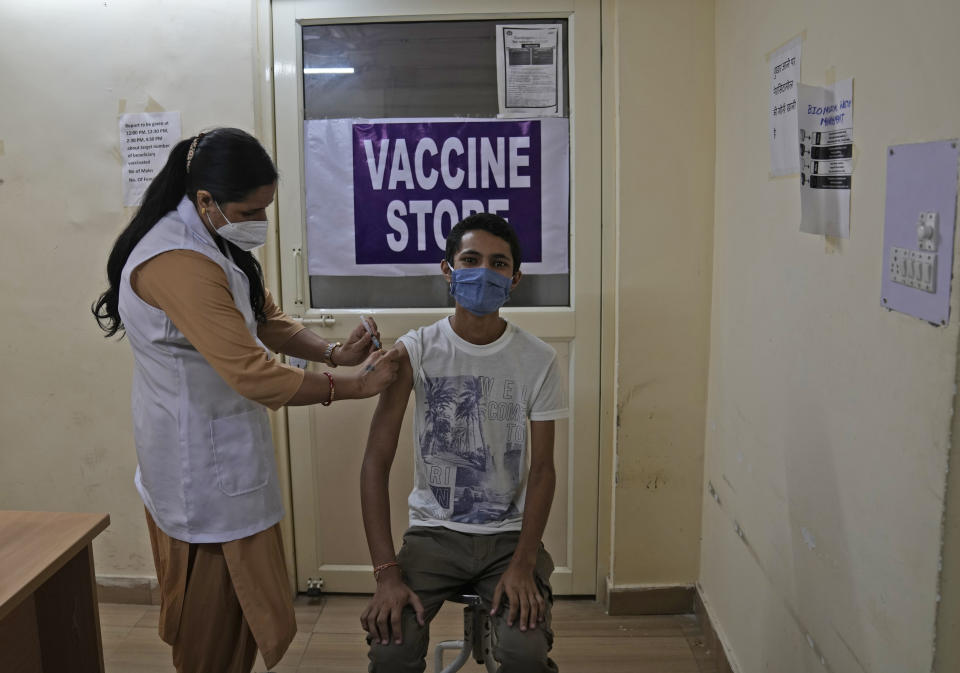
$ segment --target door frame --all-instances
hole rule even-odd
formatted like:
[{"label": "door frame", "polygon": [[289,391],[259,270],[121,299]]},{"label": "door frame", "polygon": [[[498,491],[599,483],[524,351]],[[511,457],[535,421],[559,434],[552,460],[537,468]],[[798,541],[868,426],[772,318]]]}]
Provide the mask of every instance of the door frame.
[{"label": "door frame", "polygon": [[[591,127],[601,148],[596,201],[593,218],[598,220],[592,253],[597,262],[589,278],[590,297],[578,296],[571,286],[571,304],[592,302],[596,307],[598,375],[588,382],[571,380],[571,396],[576,391],[578,403],[596,407],[590,416],[596,420],[596,449],[585,462],[570,450],[570,475],[590,472],[596,477],[577,486],[589,490],[588,498],[594,502],[595,515],[587,528],[592,528],[594,544],[589,552],[596,575],[590,588],[582,581],[576,592],[604,596],[610,565],[616,396],[617,227],[615,161],[617,134],[615,61],[598,58],[599,68],[595,78],[582,75],[587,70],[574,64],[583,59],[570,38],[570,90],[595,89],[596,108],[577,110],[579,128]],[[325,9],[324,23],[444,19],[555,18],[566,14],[569,19],[573,38],[574,7],[593,24],[598,50],[616,46],[616,28],[612,21],[611,0],[530,0],[550,9],[518,12],[511,0],[493,0],[485,5],[483,13],[467,12],[471,3],[463,0],[441,4],[433,0],[407,0],[402,12],[374,0],[317,0]],[[276,162],[279,131],[276,127],[276,80],[300,74],[288,64],[274,60],[274,8],[285,0],[255,0],[256,56],[253,63],[255,132]],[[317,544],[313,522],[298,520],[293,516],[293,480],[310,476],[310,470],[292,470],[290,414],[298,410],[285,408],[272,415],[278,470],[288,514],[281,523],[288,566],[294,586],[304,591],[305,583],[295,581],[311,564],[305,552]],[[281,265],[283,253],[279,228],[275,227],[262,255],[266,279],[282,307],[290,307],[291,298],[283,295],[281,287],[289,286],[297,270],[294,264]],[[566,331],[568,314],[539,308],[538,332]],[[571,108],[571,185],[575,178],[576,136],[574,129],[574,112]],[[583,223],[589,215],[580,211],[571,188],[571,215]],[[303,312],[288,311],[308,324],[319,321]],[[567,558],[585,555],[585,550],[574,550],[571,536]],[[298,174],[300,201],[299,217],[303,212],[302,169]],[[278,223],[279,195],[272,207],[271,220]],[[574,527],[576,520],[571,497],[567,514]],[[302,149],[302,125],[296,125],[298,144]],[[575,273],[576,257],[571,254],[571,274]],[[571,447],[577,432],[571,423]],[[302,110],[302,88],[297,103]],[[294,68],[300,67],[299,50]],[[576,229],[570,241],[573,252]]]}]

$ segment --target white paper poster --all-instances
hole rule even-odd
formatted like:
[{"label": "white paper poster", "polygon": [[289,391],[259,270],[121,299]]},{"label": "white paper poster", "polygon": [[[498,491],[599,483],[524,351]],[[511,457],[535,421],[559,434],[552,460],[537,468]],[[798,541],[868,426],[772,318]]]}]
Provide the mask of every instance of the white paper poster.
[{"label": "white paper poster", "polygon": [[802,38],[798,36],[776,51],[769,57],[770,81],[769,125],[770,141],[770,176],[775,177],[800,173],[800,164],[797,152],[798,142],[797,111],[798,103],[797,99],[801,70]]},{"label": "white paper poster", "polygon": [[568,272],[569,210],[569,128],[567,119],[404,119],[377,120],[345,119],[304,121],[305,200],[309,275],[333,276],[398,276],[435,275],[444,256],[446,236],[455,223],[475,212],[494,212],[508,220],[517,232],[522,251],[522,272],[532,275]]},{"label": "white paper poster", "polygon": [[166,112],[121,114],[119,125],[123,161],[122,172],[122,189],[125,206],[136,206],[140,204],[143,195],[150,183],[163,166],[171,149],[181,138],[181,126],[180,113],[176,111]]},{"label": "white paper poster", "polygon": [[827,88],[799,84],[799,133],[801,168],[801,232],[845,238],[849,238],[850,198],[852,175],[853,131],[853,82],[852,77]]},{"label": "white paper poster", "polygon": [[563,115],[562,38],[562,24],[526,24],[522,25],[497,25],[496,31],[499,117],[542,117]]}]

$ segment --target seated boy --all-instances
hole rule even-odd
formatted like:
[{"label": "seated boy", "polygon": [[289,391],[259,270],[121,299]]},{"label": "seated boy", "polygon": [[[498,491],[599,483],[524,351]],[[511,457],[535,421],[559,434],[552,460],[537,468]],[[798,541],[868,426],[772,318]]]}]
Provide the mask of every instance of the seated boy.
[{"label": "seated boy", "polygon": [[[441,268],[457,304],[454,315],[402,336],[395,347],[401,351],[399,376],[381,395],[371,426],[361,476],[363,518],[378,589],[360,619],[368,634],[370,672],[424,671],[429,638],[429,623],[444,602],[464,585],[471,585],[492,615],[494,654],[502,673],[534,673],[559,670],[548,656],[553,637],[550,628],[552,558],[540,543],[554,494],[556,476],[553,462],[554,420],[568,415],[565,388],[555,350],[541,340],[499,317],[499,309],[520,280],[520,250],[516,233],[502,217],[484,213],[470,216],[451,228]],[[415,484],[409,500],[409,523],[400,552],[395,555],[390,526],[388,479],[411,386],[415,392]],[[530,443],[527,439],[527,419],[530,423]]]}]

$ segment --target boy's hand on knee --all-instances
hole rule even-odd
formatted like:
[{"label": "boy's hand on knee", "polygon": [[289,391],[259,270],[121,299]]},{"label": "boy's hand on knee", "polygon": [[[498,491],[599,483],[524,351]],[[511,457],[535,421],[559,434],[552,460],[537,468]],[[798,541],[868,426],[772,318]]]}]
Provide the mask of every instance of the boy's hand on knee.
[{"label": "boy's hand on knee", "polygon": [[403,634],[401,620],[403,609],[409,603],[414,610],[419,624],[424,625],[424,609],[418,596],[402,580],[398,572],[395,576],[382,575],[375,593],[360,619],[363,629],[383,645],[389,644],[391,636],[396,644],[401,644]]},{"label": "boy's hand on knee", "polygon": [[519,617],[518,625],[521,631],[535,628],[538,622],[544,621],[546,613],[546,608],[544,599],[538,590],[532,569],[523,569],[511,563],[501,577],[494,592],[491,616],[499,613],[501,598],[506,597],[508,604],[507,624],[512,627]]}]

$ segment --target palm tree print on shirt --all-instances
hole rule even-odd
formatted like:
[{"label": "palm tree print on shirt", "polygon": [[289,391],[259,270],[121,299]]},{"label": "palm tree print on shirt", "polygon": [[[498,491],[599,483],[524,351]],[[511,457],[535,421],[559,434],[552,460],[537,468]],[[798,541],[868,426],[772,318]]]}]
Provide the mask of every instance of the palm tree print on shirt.
[{"label": "palm tree print on shirt", "polygon": [[443,451],[443,447],[449,446],[451,439],[451,422],[447,412],[448,408],[456,402],[457,394],[450,377],[443,377],[433,378],[425,377],[425,385],[426,410],[425,417],[426,421],[424,433],[420,440],[422,454],[425,458]]},{"label": "palm tree print on shirt", "polygon": [[484,398],[482,377],[462,377],[461,388],[454,414],[458,427],[465,428],[457,437],[459,441],[453,444],[454,453],[466,460],[476,469],[486,472],[490,458],[490,452],[484,441],[483,428],[481,422],[485,417],[486,404]]},{"label": "palm tree print on shirt", "polygon": [[482,422],[485,418],[486,392],[492,381],[489,377],[467,376],[425,378],[424,386],[425,400],[425,427],[419,442],[423,457],[440,456],[446,461],[486,472],[490,461],[490,451],[484,440]]},{"label": "palm tree print on shirt", "polygon": [[513,381],[495,383],[494,377],[461,375],[445,377],[424,377],[423,392],[423,425],[419,438],[420,451],[426,470],[425,476],[439,509],[435,513],[436,518],[471,523],[484,523],[517,516],[517,508],[513,502],[521,483],[523,446],[525,442],[525,422],[522,405],[518,404],[513,395],[503,399],[502,389],[514,391]]}]

